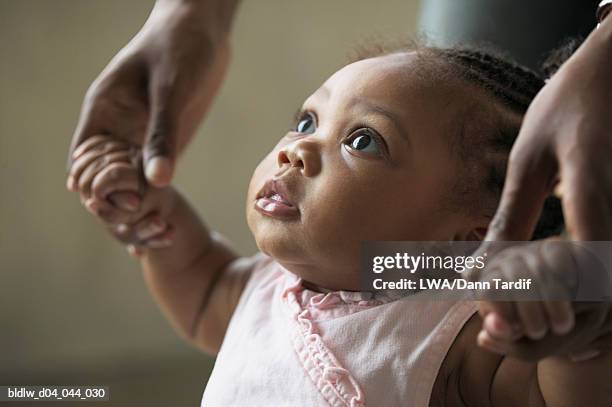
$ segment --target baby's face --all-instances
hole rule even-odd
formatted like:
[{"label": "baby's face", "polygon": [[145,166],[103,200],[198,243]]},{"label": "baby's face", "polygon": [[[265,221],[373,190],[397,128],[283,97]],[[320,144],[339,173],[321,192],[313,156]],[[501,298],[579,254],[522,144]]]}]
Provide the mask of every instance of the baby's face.
[{"label": "baby's face", "polygon": [[463,214],[448,209],[447,201],[459,164],[449,148],[449,137],[456,137],[459,109],[452,101],[458,98],[449,87],[439,86],[419,77],[417,56],[413,54],[402,54],[363,60],[344,67],[330,78],[306,100],[296,123],[296,130],[288,132],[256,168],[249,186],[246,209],[248,222],[259,248],[288,269],[315,285],[331,289],[359,290],[360,256],[361,242],[369,240],[464,240],[478,225]]}]

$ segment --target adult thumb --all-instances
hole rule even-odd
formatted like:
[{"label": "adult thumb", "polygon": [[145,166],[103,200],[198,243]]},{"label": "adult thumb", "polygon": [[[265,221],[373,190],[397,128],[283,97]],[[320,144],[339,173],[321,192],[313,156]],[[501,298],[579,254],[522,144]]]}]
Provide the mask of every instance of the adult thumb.
[{"label": "adult thumb", "polygon": [[530,241],[541,213],[544,202],[552,190],[556,172],[556,166],[553,159],[545,157],[545,153],[538,154],[529,148],[521,150],[512,151],[509,162],[507,176],[498,208],[489,226],[485,241]]},{"label": "adult thumb", "polygon": [[164,97],[168,95],[157,94],[153,98],[153,104],[145,142],[143,149],[143,162],[145,175],[148,182],[152,185],[158,187],[166,186],[171,182],[174,172],[176,157],[177,134],[176,133],[176,112],[168,106],[169,99]]}]

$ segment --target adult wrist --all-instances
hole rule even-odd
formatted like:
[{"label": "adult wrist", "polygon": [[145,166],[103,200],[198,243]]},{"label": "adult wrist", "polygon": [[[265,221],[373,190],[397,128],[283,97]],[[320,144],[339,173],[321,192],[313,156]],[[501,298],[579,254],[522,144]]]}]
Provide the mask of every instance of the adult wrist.
[{"label": "adult wrist", "polygon": [[155,6],[153,12],[160,15],[173,14],[177,14],[183,17],[191,20],[196,24],[205,25],[208,31],[213,30],[214,33],[222,37],[227,36],[230,32],[235,13],[239,4],[240,0],[156,0]]}]

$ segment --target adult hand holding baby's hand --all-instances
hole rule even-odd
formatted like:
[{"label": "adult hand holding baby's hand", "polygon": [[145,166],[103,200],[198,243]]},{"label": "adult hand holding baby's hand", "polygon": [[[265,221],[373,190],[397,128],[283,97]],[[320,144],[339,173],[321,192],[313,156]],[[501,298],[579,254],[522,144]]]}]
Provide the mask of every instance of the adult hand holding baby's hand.
[{"label": "adult hand holding baby's hand", "polygon": [[[579,49],[550,80],[531,104],[516,142],[510,156],[507,176],[500,204],[479,253],[487,252],[492,241],[525,241],[530,240],[545,199],[556,188],[557,195],[561,195],[567,233],[570,239],[584,241],[612,241],[612,166],[609,161],[612,154],[612,115],[608,113],[612,92],[612,78],[609,68],[612,63],[612,19],[607,18],[599,29],[594,31]],[[600,350],[612,347],[612,320],[609,302],[572,303],[575,322],[569,333],[563,333],[568,326],[569,303],[563,301],[556,304],[541,302],[537,304],[495,303],[481,303],[481,314],[484,319],[483,330],[479,339],[480,344],[494,351],[525,358],[539,359],[548,355]],[[533,271],[542,266],[541,273],[548,269],[542,261],[536,261],[529,265]],[[528,251],[537,248],[535,243],[521,249],[527,257],[533,258]],[[519,319],[524,326],[519,332],[512,329],[511,324]],[[515,259],[514,267],[522,264],[522,260]],[[562,259],[563,253],[557,253],[552,256]],[[591,270],[579,270],[585,274]]]},{"label": "adult hand holding baby's hand", "polygon": [[75,181],[82,203],[89,211],[106,225],[111,233],[122,242],[129,244],[128,248],[132,254],[139,255],[143,248],[162,248],[171,245],[173,236],[173,227],[165,221],[173,209],[173,194],[169,188],[148,188],[144,179],[140,151],[124,143],[115,141],[108,137],[96,136],[87,140],[76,149],[74,155],[75,160],[70,175]]},{"label": "adult hand holding baby's hand", "polygon": [[[550,239],[507,249],[496,255],[479,280],[530,281],[529,291],[515,290],[502,294],[505,301],[484,300],[479,302],[479,311],[483,321],[483,327],[477,338],[479,345],[492,351],[524,359],[536,360],[555,355],[568,355],[574,359],[581,359],[594,356],[604,349],[612,348],[612,310],[610,302],[591,300],[610,296],[609,278],[596,255],[578,245],[556,239]],[[500,299],[500,293],[492,291],[491,296]],[[572,302],[576,298],[583,298],[589,301]]]},{"label": "adult hand holding baby's hand", "polygon": [[[204,0],[194,2],[158,0],[148,20],[138,34],[119,52],[91,85],[86,95],[70,150],[69,165],[74,164],[76,149],[87,140],[98,135],[108,136],[119,142],[142,147],[147,179],[154,186],[168,186],[173,174],[177,155],[192,138],[220,85],[228,63],[228,49],[227,36],[235,5],[234,1]],[[79,188],[74,177],[69,175],[67,185],[70,190],[75,191]]]}]

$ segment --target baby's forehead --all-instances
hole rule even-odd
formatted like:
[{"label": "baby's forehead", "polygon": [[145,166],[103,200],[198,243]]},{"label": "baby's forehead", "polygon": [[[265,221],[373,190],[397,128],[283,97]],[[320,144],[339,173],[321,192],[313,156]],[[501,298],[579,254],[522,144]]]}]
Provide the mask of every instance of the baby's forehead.
[{"label": "baby's forehead", "polygon": [[460,82],[445,75],[440,75],[442,63],[431,56],[426,56],[414,51],[396,53],[360,60],[345,66],[336,72],[321,86],[317,92],[331,94],[331,96],[347,98],[354,97],[373,99],[390,104],[402,105],[408,102],[431,103],[436,103],[442,100],[448,100],[449,96],[457,94],[460,87]]},{"label": "baby's forehead", "polygon": [[415,74],[418,68],[418,57],[413,53],[405,53],[401,54],[394,54],[365,59],[357,61],[345,66],[333,74],[323,85],[329,88],[339,88],[345,91],[352,89],[355,91],[364,92],[368,91],[376,93],[375,90],[380,90],[386,93],[393,90],[400,90],[405,87],[411,85],[418,85],[419,81]]},{"label": "baby's forehead", "polygon": [[336,72],[310,97],[308,101],[331,103],[330,107],[341,108],[345,106],[353,106],[355,100],[365,100],[393,111],[396,115],[412,121],[417,117],[427,122],[435,115],[438,122],[444,116],[450,119],[456,115],[461,106],[461,100],[465,93],[460,81],[441,74],[443,62],[435,61],[434,57],[422,55],[417,52],[402,52],[360,60],[344,67]]}]

